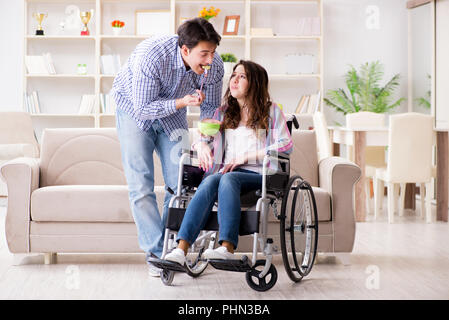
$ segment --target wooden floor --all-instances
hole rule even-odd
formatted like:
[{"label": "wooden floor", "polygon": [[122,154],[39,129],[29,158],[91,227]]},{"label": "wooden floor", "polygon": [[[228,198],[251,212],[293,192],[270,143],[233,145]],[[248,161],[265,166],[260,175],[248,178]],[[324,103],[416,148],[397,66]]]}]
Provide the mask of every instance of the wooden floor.
[{"label": "wooden floor", "polygon": [[274,258],[278,273],[278,282],[270,291],[262,293],[254,291],[247,286],[244,273],[236,273],[219,271],[209,267],[201,277],[194,279],[184,274],[176,274],[172,287],[163,285],[160,278],[148,278],[143,254],[106,254],[102,255],[80,254],[58,254],[58,265],[44,265],[42,256],[29,257],[26,265],[12,266],[13,256],[8,251],[4,234],[5,207],[0,207],[0,299],[220,299],[224,298],[228,299],[449,299],[449,224],[441,222],[427,224],[415,217],[413,211],[407,211],[405,216],[397,219],[395,224],[388,224],[385,217],[375,222],[371,221],[357,224],[356,240],[354,249],[351,255],[351,265],[346,266],[334,257],[320,255],[318,261],[310,275],[300,283],[291,282],[284,271],[280,254]]}]

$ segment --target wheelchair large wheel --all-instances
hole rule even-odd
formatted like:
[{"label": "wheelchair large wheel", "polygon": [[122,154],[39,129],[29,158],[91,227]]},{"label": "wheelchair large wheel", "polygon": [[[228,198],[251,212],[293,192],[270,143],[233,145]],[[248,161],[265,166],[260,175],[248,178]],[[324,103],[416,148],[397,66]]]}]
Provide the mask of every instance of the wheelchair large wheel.
[{"label": "wheelchair large wheel", "polygon": [[299,176],[294,176],[290,178],[283,198],[280,217],[280,237],[282,254],[284,266],[288,275],[292,281],[298,282],[311,271],[314,263],[317,249],[318,237],[318,219],[315,198],[311,186]]}]

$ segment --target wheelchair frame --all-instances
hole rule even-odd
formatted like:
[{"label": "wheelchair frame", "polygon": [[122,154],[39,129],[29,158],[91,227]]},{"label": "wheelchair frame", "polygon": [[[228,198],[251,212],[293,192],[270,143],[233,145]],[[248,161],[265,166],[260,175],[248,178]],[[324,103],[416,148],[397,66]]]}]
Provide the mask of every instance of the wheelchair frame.
[{"label": "wheelchair frame", "polygon": [[[231,271],[246,272],[246,279],[250,287],[258,291],[266,291],[272,288],[277,280],[277,271],[272,262],[273,254],[278,251],[273,244],[273,239],[267,237],[269,206],[273,207],[273,212],[276,218],[280,220],[281,246],[284,265],[288,275],[293,281],[298,282],[311,271],[315,259],[318,236],[318,223],[315,199],[310,185],[299,176],[290,177],[290,159],[288,154],[272,152],[265,155],[263,162],[262,187],[258,196],[256,207],[256,211],[242,211],[242,219],[248,219],[248,230],[255,232],[242,231],[242,220],[240,235],[253,235],[253,245],[251,262],[245,255],[239,260],[204,260],[201,256],[206,246],[213,248],[217,241],[218,223],[213,221],[214,217],[212,211],[208,222],[196,240],[189,248],[189,252],[198,254],[194,262],[187,260],[185,267],[164,259],[167,253],[175,247],[174,237],[179,229],[186,208],[194,193],[194,188],[198,186],[201,180],[194,176],[192,160],[196,155],[196,151],[182,150],[178,174],[178,186],[176,194],[170,190],[174,195],[170,200],[165,232],[163,250],[161,260],[155,256],[148,258],[149,262],[162,269],[161,278],[164,284],[168,285],[172,283],[175,272],[186,272],[193,277],[199,276],[210,263],[216,269]],[[294,236],[296,230],[306,235],[306,243],[302,253],[303,259],[301,264],[298,263]],[[307,217],[302,217],[304,221],[296,219],[298,194],[301,190],[306,192],[308,196],[304,198]],[[268,162],[278,164],[278,171],[274,173],[268,172]],[[281,213],[277,212],[277,204],[278,200],[282,200]],[[265,259],[258,260],[259,248]],[[288,213],[288,201],[294,204]],[[289,244],[293,251],[289,252],[287,248]],[[268,284],[264,279],[270,275]],[[289,233],[290,237],[285,237],[285,233]],[[297,126],[296,117],[293,121]],[[190,170],[184,170],[188,165]],[[288,262],[292,256],[292,263]],[[256,269],[263,266],[262,270]],[[202,170],[198,168],[194,171]]]}]

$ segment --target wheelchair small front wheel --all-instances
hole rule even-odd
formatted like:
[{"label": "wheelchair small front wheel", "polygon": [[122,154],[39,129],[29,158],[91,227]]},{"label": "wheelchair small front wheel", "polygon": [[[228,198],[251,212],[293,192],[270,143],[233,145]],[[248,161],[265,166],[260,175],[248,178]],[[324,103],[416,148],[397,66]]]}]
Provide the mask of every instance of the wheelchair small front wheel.
[{"label": "wheelchair small front wheel", "polygon": [[170,286],[173,281],[175,273],[176,272],[167,269],[163,269],[161,272],[160,276],[162,281],[166,286]]},{"label": "wheelchair small front wheel", "polygon": [[272,288],[276,284],[277,280],[277,271],[274,265],[272,263],[267,273],[264,277],[260,278],[259,276],[263,269],[265,265],[266,261],[264,260],[257,260],[255,265],[253,266],[251,270],[246,272],[246,280],[249,286],[253,289],[261,292],[266,291]]},{"label": "wheelchair small front wheel", "polygon": [[312,187],[299,176],[294,176],[290,178],[282,203],[280,218],[280,238],[282,254],[284,266],[288,275],[292,281],[298,282],[311,271],[315,260],[318,240],[318,221],[316,205]]}]

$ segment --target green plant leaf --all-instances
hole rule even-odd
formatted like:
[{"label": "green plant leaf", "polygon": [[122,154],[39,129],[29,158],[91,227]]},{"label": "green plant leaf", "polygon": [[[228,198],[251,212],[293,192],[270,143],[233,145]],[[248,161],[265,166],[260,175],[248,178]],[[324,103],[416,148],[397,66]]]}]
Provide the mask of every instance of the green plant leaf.
[{"label": "green plant leaf", "polygon": [[368,111],[380,113],[384,113],[389,111],[400,105],[406,99],[402,98],[397,100],[391,105],[389,101],[394,92],[399,85],[399,74],[394,75],[383,87],[380,84],[384,75],[383,65],[378,60],[370,63],[365,63],[361,65],[358,72],[351,64],[348,71],[345,75],[345,83],[349,91],[349,96],[344,89],[328,90],[328,97],[323,100],[330,106],[334,108],[335,110],[344,114],[362,111]]}]

